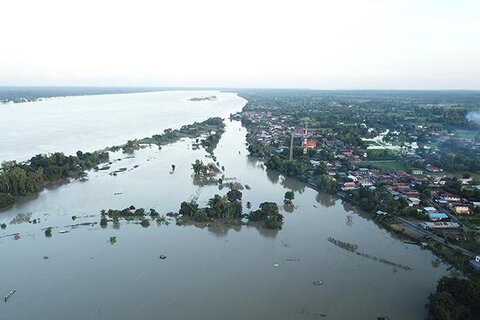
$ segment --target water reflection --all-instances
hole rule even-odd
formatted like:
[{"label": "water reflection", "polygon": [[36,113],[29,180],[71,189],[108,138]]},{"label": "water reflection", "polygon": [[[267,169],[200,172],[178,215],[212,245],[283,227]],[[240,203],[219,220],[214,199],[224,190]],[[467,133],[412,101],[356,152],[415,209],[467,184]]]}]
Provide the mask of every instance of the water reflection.
[{"label": "water reflection", "polygon": [[315,200],[316,198],[317,203],[319,203],[323,206],[328,208],[333,206],[336,204],[337,198],[334,196],[327,193],[322,192],[318,192],[316,195]]},{"label": "water reflection", "polygon": [[211,177],[198,176],[192,175],[192,182],[194,186],[202,187],[207,186],[214,186],[218,184],[220,178],[214,177],[209,176]]},{"label": "water reflection", "polygon": [[353,223],[353,219],[351,215],[347,215],[346,218],[346,226],[351,227],[352,227]]},{"label": "water reflection", "polygon": [[191,220],[185,222],[180,226],[185,227],[193,227],[201,229],[207,229],[209,232],[217,237],[222,238],[226,237],[230,231],[240,232],[244,228],[252,228],[258,230],[259,234],[267,238],[274,238],[278,235],[278,230],[264,228],[260,223],[247,223],[236,221],[218,221],[209,223],[203,222],[199,222]]},{"label": "water reflection", "polygon": [[283,206],[283,210],[288,213],[290,213],[294,212],[295,208],[295,206],[291,204],[284,204]]},{"label": "water reflection", "polygon": [[272,170],[268,170],[266,171],[268,180],[273,184],[277,184],[279,182],[280,174],[276,171]]},{"label": "water reflection", "polygon": [[[361,211],[356,207],[352,204],[345,201],[342,201],[342,205],[345,211],[349,213],[358,214],[356,215],[361,215]],[[367,215],[363,215],[361,216],[366,218],[369,216]]]},{"label": "water reflection", "polygon": [[281,182],[280,183],[285,189],[289,189],[295,192],[302,194],[305,190],[306,185],[298,180],[287,177],[282,176]]},{"label": "water reflection", "polygon": [[[8,222],[20,212],[34,212],[33,218],[49,211],[40,225],[27,224],[9,225],[6,231],[0,230],[0,237],[17,231],[21,233],[22,240],[13,242],[13,235],[0,241],[2,255],[13,259],[3,259],[0,268],[3,286],[23,288],[16,302],[2,306],[2,320],[36,319],[39,312],[43,312],[41,318],[55,318],[59,313],[70,320],[91,319],[233,319],[261,319],[268,312],[268,318],[281,320],[321,318],[320,312],[327,312],[330,319],[374,319],[381,314],[393,319],[424,319],[428,293],[435,289],[436,281],[445,273],[446,266],[442,263],[435,269],[430,262],[434,257],[431,253],[399,241],[356,214],[355,208],[345,203],[336,205],[338,198],[303,187],[296,187],[272,171],[265,173],[256,160],[237,154],[243,143],[238,134],[240,123],[229,122],[220,143],[224,147],[214,152],[226,169],[225,174],[251,186],[253,191],[243,191],[243,204],[250,202],[255,210],[263,201],[274,201],[282,206],[286,189],[302,189],[295,195],[293,215],[283,206],[284,224],[282,230],[264,229],[261,224],[193,223],[177,226],[172,218],[170,226],[158,226],[152,221],[149,228],[143,228],[136,222],[122,222],[119,231],[109,222],[107,229],[100,229],[98,212],[103,208],[125,208],[133,203],[145,208],[156,208],[160,213],[177,212],[182,201],[197,198],[202,205],[218,191],[216,186],[198,187],[192,180],[191,163],[205,155],[204,150],[188,151],[182,143],[164,146],[161,157],[155,149],[144,149],[135,154],[136,159],[125,159],[116,165],[130,168],[135,164],[142,163],[138,169],[113,177],[103,172],[92,173],[88,183],[71,183],[61,188],[42,193],[40,198],[23,207],[0,215],[0,222]],[[363,250],[355,254],[324,240],[328,236],[357,244]],[[59,232],[72,223],[72,209],[79,220],[74,223],[89,223],[65,234]],[[43,227],[54,226],[52,238],[45,238]],[[325,286],[313,287],[312,281],[322,280]],[[115,236],[119,241],[112,247],[107,240]],[[159,254],[165,254],[169,258],[159,264]],[[175,174],[169,174],[172,162],[176,164]],[[410,271],[397,267],[397,263],[411,267]],[[51,257],[46,268],[43,255]],[[110,297],[107,309],[104,297]],[[21,302],[26,302],[27,308],[21,308]],[[392,277],[392,268],[399,269]],[[188,305],[176,301],[189,301]],[[300,315],[299,308],[306,311]],[[109,270],[100,273],[94,270]]]},{"label": "water reflection", "polygon": [[252,224],[252,225],[259,233],[261,235],[267,238],[276,238],[276,235],[277,237],[279,231],[274,229],[267,229],[261,226],[256,225]]},{"label": "water reflection", "polygon": [[[248,156],[246,159],[247,167],[253,169],[257,168],[258,164],[259,166],[259,162],[257,158]],[[243,156],[240,151],[239,150],[239,154]],[[260,163],[260,164],[264,165],[261,162]]]}]

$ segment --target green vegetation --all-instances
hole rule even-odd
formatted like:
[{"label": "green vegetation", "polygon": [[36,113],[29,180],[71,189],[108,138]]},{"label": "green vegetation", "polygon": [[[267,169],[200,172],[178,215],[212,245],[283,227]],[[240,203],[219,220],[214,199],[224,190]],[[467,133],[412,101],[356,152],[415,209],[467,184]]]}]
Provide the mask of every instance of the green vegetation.
[{"label": "green vegetation", "polygon": [[429,319],[442,320],[471,320],[478,319],[478,315],[480,315],[480,275],[476,274],[467,279],[463,279],[447,277],[443,277],[438,281],[436,293],[430,295],[428,307],[429,313]]},{"label": "green vegetation", "polygon": [[480,172],[480,156],[477,148],[473,148],[468,144],[460,143],[454,139],[450,139],[438,144],[436,152],[421,152],[420,154],[425,157],[426,163],[430,163],[447,171],[456,172]]},{"label": "green vegetation", "polygon": [[408,207],[408,205],[405,199],[401,198],[397,200],[390,194],[383,189],[379,188],[372,190],[365,188],[360,188],[357,190],[352,190],[347,192],[347,197],[351,203],[358,205],[362,209],[372,214],[379,210],[392,214],[402,213],[401,212]]},{"label": "green vegetation", "polygon": [[264,202],[260,205],[258,210],[254,211],[247,215],[247,220],[254,222],[258,221],[262,222],[266,228],[273,229],[281,229],[283,224],[283,215],[279,213],[278,204],[271,202]]},{"label": "green vegetation", "polygon": [[1,229],[6,229],[7,225],[4,223],[3,222],[0,226]]},{"label": "green vegetation", "polygon": [[44,232],[46,237],[48,237],[48,238],[52,236],[52,228],[50,227],[44,230],[46,231]]},{"label": "green vegetation", "polygon": [[293,201],[295,197],[295,195],[293,191],[287,191],[284,196],[284,203],[287,204],[292,204]]},{"label": "green vegetation", "polygon": [[7,193],[0,193],[0,208],[8,207],[9,206],[15,203],[15,199],[11,194]]},{"label": "green vegetation", "polygon": [[[480,139],[478,113],[480,95],[476,93],[448,92],[396,92],[354,91],[345,92],[248,90],[240,94],[249,101],[239,116],[248,131],[247,138],[250,154],[263,160],[267,168],[299,179],[320,190],[341,196],[343,200],[353,204],[374,216],[376,222],[389,230],[413,237],[418,241],[428,241],[427,247],[444,260],[461,270],[468,271],[470,256],[457,248],[461,247],[471,252],[478,250],[479,242],[475,230],[480,224],[480,210],[474,202],[480,200],[480,149],[477,144]],[[430,297],[430,319],[478,319],[480,302],[478,275],[469,279],[442,279],[435,294]],[[461,203],[469,209],[471,215],[458,217],[467,227],[446,232],[435,230],[435,234],[447,241],[442,243],[433,238],[430,242],[401,224],[399,230],[399,215],[414,223],[427,220],[421,209],[439,202],[448,193],[458,196]],[[251,220],[261,220],[261,209],[249,214]],[[454,213],[453,209],[446,205],[438,210]]]},{"label": "green vegetation", "polygon": [[102,215],[101,219],[100,220],[100,225],[103,229],[104,228],[108,225],[108,219],[104,216]]},{"label": "green vegetation", "polygon": [[212,221],[220,219],[224,220],[241,219],[242,217],[242,206],[241,201],[242,195],[240,191],[236,190],[232,190],[225,196],[221,196],[215,193],[214,197],[209,200],[206,208],[200,208],[196,202],[192,201],[188,202],[185,201],[181,203],[179,212],[183,217],[197,221],[206,222]]},{"label": "green vegetation", "polygon": [[149,220],[148,220],[144,218],[142,219],[141,220],[140,225],[145,228],[149,227],[150,225],[150,224]]},{"label": "green vegetation", "polygon": [[118,228],[120,224],[120,219],[124,219],[130,221],[140,221],[140,225],[145,228],[150,226],[150,220],[156,220],[158,224],[167,224],[166,218],[158,213],[155,209],[151,209],[147,212],[144,208],[136,208],[133,205],[129,207],[121,210],[115,209],[101,210],[100,226],[103,228],[107,227],[110,220],[113,221],[114,228]]},{"label": "green vegetation", "polygon": [[214,95],[206,97],[194,97],[189,99],[189,101],[197,101],[195,102],[202,101],[212,101],[217,99],[218,98]]},{"label": "green vegetation", "polygon": [[220,171],[216,166],[214,163],[204,164],[202,160],[197,159],[193,164],[192,162],[192,169],[194,173],[195,176],[202,176],[204,177],[208,175],[215,175],[215,174],[220,172]]},{"label": "green vegetation", "polygon": [[330,177],[329,175],[324,174],[314,177],[314,182],[318,189],[325,192],[333,194],[336,194],[337,190],[337,184],[334,178]]},{"label": "green vegetation", "polygon": [[480,228],[480,216],[478,215],[473,215],[469,216],[458,216],[459,220],[466,224],[469,227],[474,229],[476,228]]},{"label": "green vegetation", "polygon": [[236,189],[233,189],[227,192],[227,197],[230,202],[242,201],[242,192]]},{"label": "green vegetation", "polygon": [[55,153],[49,156],[43,155],[38,155],[23,163],[19,163],[12,161],[2,163],[0,174],[0,207],[5,207],[14,203],[15,197],[19,197],[38,192],[42,188],[49,183],[71,178],[79,178],[85,175],[85,170],[93,168],[99,164],[108,161],[109,157],[107,152],[84,153],[79,150],[75,156],[66,156],[62,153]]},{"label": "green vegetation", "polygon": [[362,166],[376,168],[387,171],[394,171],[396,170],[407,171],[408,169],[403,162],[399,161],[364,161],[363,163],[362,161]]},{"label": "green vegetation", "polygon": [[136,150],[140,149],[143,144],[154,144],[160,146],[176,142],[182,138],[196,138],[204,135],[208,135],[201,141],[201,145],[210,153],[212,153],[224,131],[225,124],[224,124],[222,119],[218,117],[212,117],[200,123],[196,122],[193,124],[183,126],[179,129],[165,129],[163,134],[154,135],[150,137],[128,141],[125,145],[112,147],[108,150],[112,151],[116,151],[121,148],[125,153],[132,153]]},{"label": "green vegetation", "polygon": [[199,176],[201,173],[206,171],[208,166],[204,165],[203,161],[197,159],[192,165],[192,169],[193,169],[195,175]]}]

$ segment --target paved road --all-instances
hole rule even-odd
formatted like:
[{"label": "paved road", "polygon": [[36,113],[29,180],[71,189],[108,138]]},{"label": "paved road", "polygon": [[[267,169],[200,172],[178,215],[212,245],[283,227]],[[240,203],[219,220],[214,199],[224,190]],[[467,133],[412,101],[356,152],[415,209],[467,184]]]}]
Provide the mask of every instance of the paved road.
[{"label": "paved road", "polygon": [[433,240],[443,244],[455,250],[459,251],[465,255],[474,258],[475,254],[465,249],[450,243],[447,243],[444,238],[440,237],[433,233],[405,219],[400,217],[396,217],[397,222],[398,221],[406,227],[407,227],[421,234],[421,235],[430,237]]}]

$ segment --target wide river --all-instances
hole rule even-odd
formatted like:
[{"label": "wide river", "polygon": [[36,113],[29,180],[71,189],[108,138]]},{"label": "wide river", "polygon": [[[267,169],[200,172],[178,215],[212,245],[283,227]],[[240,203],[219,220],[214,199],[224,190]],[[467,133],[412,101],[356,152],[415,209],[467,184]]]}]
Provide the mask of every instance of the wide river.
[{"label": "wide river", "polygon": [[[218,160],[225,168],[225,176],[252,187],[243,191],[243,204],[250,200],[253,209],[266,200],[282,203],[285,190],[295,190],[294,210],[281,209],[285,217],[283,230],[275,231],[249,226],[230,229],[224,226],[178,226],[174,223],[159,226],[154,222],[147,229],[134,222],[122,222],[118,229],[109,224],[104,230],[98,224],[73,227],[69,225],[100,221],[100,209],[124,208],[133,204],[138,207],[153,208],[162,213],[178,211],[181,201],[195,198],[202,206],[215,193],[225,194],[228,190],[199,185],[192,178],[191,163],[198,159],[209,161],[204,150],[193,150],[191,140],[187,139],[161,148],[151,147],[137,151],[133,157],[118,152],[110,155],[115,160],[110,170],[89,172],[88,181],[75,181],[46,189],[37,196],[0,213],[0,223],[7,223],[7,228],[0,231],[0,292],[2,296],[14,288],[18,291],[7,303],[0,303],[0,320],[59,319],[234,319],[375,319],[382,316],[391,319],[422,319],[427,315],[424,306],[438,279],[447,273],[447,265],[438,262],[431,253],[394,237],[342,200],[313,190],[299,182],[265,170],[261,162],[249,158],[245,145],[245,130],[239,122],[226,120],[227,127],[215,152]],[[211,95],[211,92],[164,92],[55,99],[51,104],[9,105],[6,114],[17,122],[37,105],[37,116],[61,125],[58,138],[54,128],[11,127],[9,144],[2,143],[2,157],[6,153],[9,158],[24,158],[43,150],[52,151],[49,144],[67,153],[77,149],[92,150],[105,145],[121,143],[123,139],[153,134],[156,125],[159,130],[205,119],[216,114],[223,116],[241,109],[246,102],[234,94],[214,92],[219,98],[216,102],[188,102],[187,97]],[[331,242],[331,238],[358,245],[358,255]],[[109,96],[122,108],[121,112],[99,110],[109,103]],[[41,221],[36,224],[14,220],[21,213]],[[38,135],[47,138],[41,147],[28,140]],[[57,110],[62,110],[70,125],[57,119]],[[89,127],[82,134],[76,119]],[[108,173],[119,168],[128,168],[116,176]],[[44,230],[53,226],[52,237],[46,237]],[[33,150],[29,154],[22,144],[29,144]],[[169,110],[165,116],[155,106]],[[77,137],[83,147],[76,148]],[[165,260],[158,259],[161,254],[168,256]],[[171,174],[171,163],[177,166]],[[117,237],[113,245],[109,237]],[[2,125],[5,121],[1,109]]]},{"label": "wide river", "polygon": [[[204,120],[214,116],[224,117],[241,109],[246,101],[233,93],[222,93],[215,91],[163,91],[159,92],[82,96],[53,98],[40,101],[16,104],[0,104],[0,162],[7,160],[26,160],[37,154],[62,151],[67,154],[74,154],[77,150],[86,151],[93,151],[114,145],[123,144],[129,139],[142,138],[159,133],[168,128],[179,129],[182,125]],[[193,97],[208,97],[214,95],[218,98],[213,101],[188,101]]]}]

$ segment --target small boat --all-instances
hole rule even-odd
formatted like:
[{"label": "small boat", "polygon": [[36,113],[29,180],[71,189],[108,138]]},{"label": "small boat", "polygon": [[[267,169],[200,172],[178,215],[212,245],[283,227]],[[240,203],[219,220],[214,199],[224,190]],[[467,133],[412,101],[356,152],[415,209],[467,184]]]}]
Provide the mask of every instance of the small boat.
[{"label": "small boat", "polygon": [[59,232],[60,234],[64,234],[70,232],[67,230],[60,230]]},{"label": "small boat", "polygon": [[160,255],[159,259],[163,259],[162,260],[166,259],[166,256],[164,255]]},{"label": "small boat", "polygon": [[313,284],[314,285],[316,286],[324,284],[323,283],[323,281],[317,280],[318,281],[314,281]]},{"label": "small boat", "polygon": [[15,291],[17,290],[13,289],[4,297],[4,301],[6,302],[17,292]]}]

